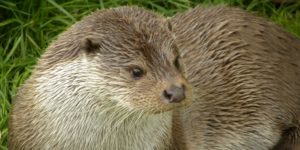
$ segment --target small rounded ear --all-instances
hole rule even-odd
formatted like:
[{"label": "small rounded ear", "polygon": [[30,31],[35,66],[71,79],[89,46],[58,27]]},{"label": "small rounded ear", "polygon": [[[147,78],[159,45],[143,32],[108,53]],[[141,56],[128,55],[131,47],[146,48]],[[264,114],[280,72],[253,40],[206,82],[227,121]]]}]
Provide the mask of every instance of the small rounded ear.
[{"label": "small rounded ear", "polygon": [[80,45],[81,43],[81,48],[85,50],[88,53],[94,53],[98,51],[99,51],[100,47],[100,43],[99,39],[97,39],[90,37],[86,37],[88,38],[84,38],[81,42]]}]

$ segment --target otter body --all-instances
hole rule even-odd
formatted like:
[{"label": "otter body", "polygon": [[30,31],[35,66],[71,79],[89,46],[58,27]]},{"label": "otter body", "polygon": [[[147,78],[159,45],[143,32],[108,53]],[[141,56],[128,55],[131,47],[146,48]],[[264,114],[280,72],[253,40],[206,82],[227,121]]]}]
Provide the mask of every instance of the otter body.
[{"label": "otter body", "polygon": [[113,9],[98,11],[78,22],[60,36],[49,47],[38,63],[31,76],[20,89],[14,103],[9,126],[9,149],[128,149],[132,150],[171,149],[214,150],[240,150],[297,149],[299,141],[300,82],[299,78],[300,64],[300,41],[274,24],[239,9],[226,7],[196,8],[177,15],[167,20],[163,17],[137,7],[123,7]]},{"label": "otter body", "polygon": [[175,120],[178,135],[175,143],[179,143],[183,149],[212,150],[268,150],[272,149],[285,150],[295,150],[300,149],[300,47],[300,41],[273,23],[244,11],[236,8],[221,7],[203,8],[199,7],[177,15],[170,20],[182,60],[188,81],[194,86],[194,96],[193,103],[190,107],[179,112]]}]

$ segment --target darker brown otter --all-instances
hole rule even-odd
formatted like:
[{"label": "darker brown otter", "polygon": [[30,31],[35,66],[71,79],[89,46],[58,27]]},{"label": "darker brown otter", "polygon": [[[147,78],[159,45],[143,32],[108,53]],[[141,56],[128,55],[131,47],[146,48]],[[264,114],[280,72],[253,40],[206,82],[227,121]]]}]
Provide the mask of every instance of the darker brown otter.
[{"label": "darker brown otter", "polygon": [[174,121],[175,127],[173,132],[177,145],[183,149],[240,150],[300,150],[300,75],[300,40],[264,18],[258,17],[237,8],[217,7],[205,8],[199,7],[177,15],[171,19],[172,28],[182,59],[188,81],[194,86],[194,95],[193,104],[188,108],[177,113]]}]

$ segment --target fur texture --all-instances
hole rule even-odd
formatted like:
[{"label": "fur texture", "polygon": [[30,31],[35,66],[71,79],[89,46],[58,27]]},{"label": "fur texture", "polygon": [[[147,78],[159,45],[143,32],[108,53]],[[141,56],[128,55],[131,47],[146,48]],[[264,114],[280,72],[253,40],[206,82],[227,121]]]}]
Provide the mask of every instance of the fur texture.
[{"label": "fur texture", "polygon": [[[38,63],[32,75],[21,88],[14,102],[9,127],[9,149],[117,149],[144,150],[157,149],[224,150],[267,150],[272,149],[294,150],[299,149],[300,82],[299,78],[300,64],[300,41],[276,25],[270,22],[239,9],[226,7],[196,8],[177,15],[167,20],[146,10],[134,7],[124,7],[98,11],[80,21],[65,32],[53,43],[49,47]],[[162,91],[172,84],[185,86],[187,99],[180,103],[166,103],[162,101]],[[137,66],[141,68],[147,73],[138,80],[132,78],[130,70]],[[186,108],[181,107],[188,104],[192,98],[192,104]],[[192,84],[193,94],[190,86],[188,82]],[[180,68],[177,61],[179,56]]]},{"label": "fur texture", "polygon": [[290,150],[300,149],[299,145],[300,141],[299,137],[300,101],[300,41],[273,23],[244,11],[236,8],[220,7],[203,8],[199,7],[180,14],[170,19],[184,66],[187,78],[194,88],[194,97],[193,104],[187,109],[180,111],[175,118],[176,130],[179,138],[176,142],[184,149],[211,150],[267,150],[271,149]]},{"label": "fur texture", "polygon": [[[39,61],[32,75],[21,88],[15,100],[10,120],[9,148],[14,150],[21,149],[119,149],[137,150],[166,149],[171,145],[172,114],[170,110],[188,104],[191,98],[190,88],[183,77],[179,68],[175,66],[174,61],[178,55],[174,40],[169,30],[167,20],[162,17],[140,8],[134,7],[123,7],[113,9],[97,11],[74,25],[59,37],[57,41],[51,44]],[[172,85],[181,85],[185,87],[187,98],[180,103],[165,103],[163,91]],[[132,78],[131,70],[137,67],[142,68],[145,73],[140,79]]]}]

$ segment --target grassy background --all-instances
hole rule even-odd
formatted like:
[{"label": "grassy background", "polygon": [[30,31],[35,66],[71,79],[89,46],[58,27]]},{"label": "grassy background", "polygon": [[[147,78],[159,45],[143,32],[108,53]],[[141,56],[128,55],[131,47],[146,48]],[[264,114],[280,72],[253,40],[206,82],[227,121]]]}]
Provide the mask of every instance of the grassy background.
[{"label": "grassy background", "polygon": [[271,2],[267,0],[255,0],[251,1],[233,0],[197,0],[193,1],[185,0],[123,0],[111,0],[107,1],[101,0],[43,0],[39,1],[25,0],[0,0],[0,150],[6,149],[8,129],[7,131],[8,115],[11,105],[12,97],[16,94],[18,86],[28,77],[33,66],[43,51],[47,46],[57,35],[82,17],[97,9],[109,8],[124,5],[136,5],[149,8],[167,16],[171,16],[177,12],[180,12],[200,4],[210,5],[213,4],[225,4],[233,6],[237,6],[250,11],[254,11],[260,15],[270,18],[275,22],[281,25],[296,36],[300,37],[300,2],[289,5],[275,5]]}]

